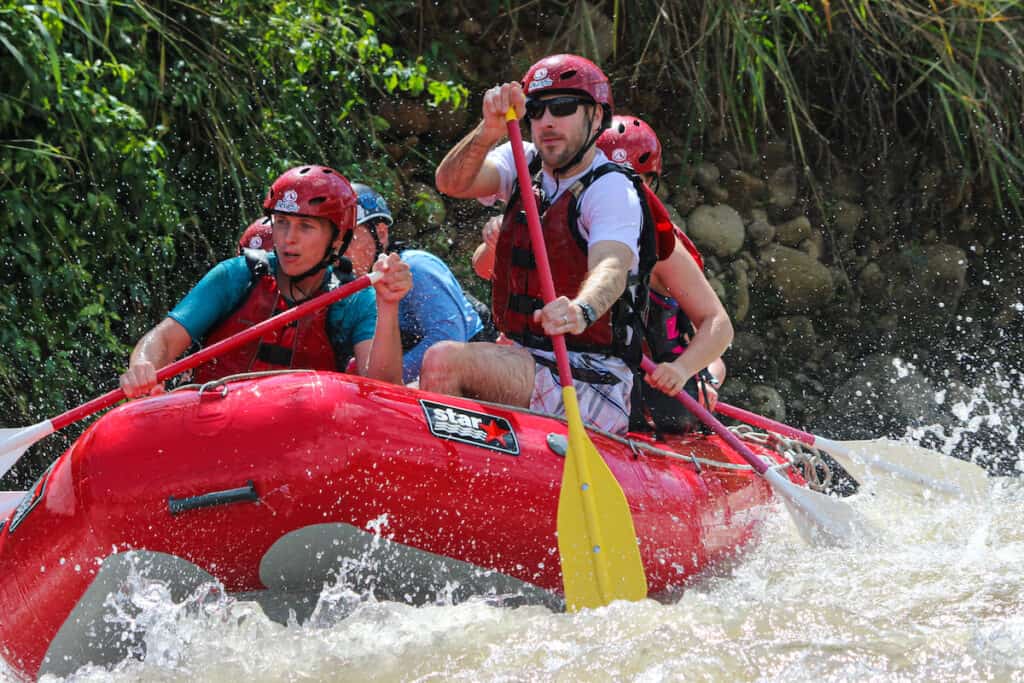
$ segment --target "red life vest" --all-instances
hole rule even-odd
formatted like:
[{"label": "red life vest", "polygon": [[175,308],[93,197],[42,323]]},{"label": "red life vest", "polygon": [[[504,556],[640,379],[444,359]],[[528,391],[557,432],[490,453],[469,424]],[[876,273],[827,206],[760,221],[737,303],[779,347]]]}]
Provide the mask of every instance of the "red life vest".
[{"label": "red life vest", "polygon": [[[566,335],[569,350],[595,352],[617,356],[631,362],[639,362],[641,331],[638,302],[646,301],[650,272],[659,255],[658,238],[647,195],[639,178],[625,167],[609,163],[591,170],[564,192],[551,206],[547,206],[538,174],[531,188],[542,214],[541,219],[549,261],[553,264],[552,275],[556,296],[576,297],[589,269],[587,242],[578,229],[578,215],[581,198],[592,183],[607,173],[618,172],[627,175],[637,188],[644,216],[641,229],[639,274],[630,277],[624,292],[612,307],[580,335]],[[492,305],[495,324],[506,336],[528,347],[550,349],[551,345],[540,324],[533,321],[533,312],[543,307],[542,293],[518,185],[509,200],[497,243],[492,281]],[[539,157],[534,157],[530,171],[536,174],[539,169]]]},{"label": "red life vest", "polygon": [[[342,370],[327,331],[327,307],[271,332],[256,340],[219,356],[195,369],[193,381],[203,383],[239,373],[293,368],[336,371]],[[244,330],[291,306],[279,292],[274,275],[254,275],[254,280],[247,296],[241,305],[206,337],[205,344],[210,345]],[[332,286],[337,280],[332,277]]]}]

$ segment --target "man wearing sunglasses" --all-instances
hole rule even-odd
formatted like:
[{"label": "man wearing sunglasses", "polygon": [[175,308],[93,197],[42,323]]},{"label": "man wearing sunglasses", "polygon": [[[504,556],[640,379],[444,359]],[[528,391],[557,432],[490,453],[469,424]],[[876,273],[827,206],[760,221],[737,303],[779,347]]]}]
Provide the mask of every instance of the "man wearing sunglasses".
[{"label": "man wearing sunglasses", "polygon": [[[496,244],[491,303],[496,325],[516,345],[441,343],[431,348],[424,357],[420,385],[425,390],[482,398],[555,414],[565,413],[549,336],[565,334],[583,419],[595,427],[618,434],[627,431],[633,375],[630,366],[639,362],[639,319],[636,310],[645,277],[653,264],[654,239],[647,211],[632,179],[593,145],[611,122],[613,105],[607,76],[591,61],[574,55],[554,55],[530,67],[522,82],[498,85],[484,93],[482,122],[450,151],[435,172],[439,191],[458,198],[476,198],[488,206],[498,200],[506,202],[505,217]],[[532,190],[538,201],[557,298],[544,306],[530,246],[510,143],[498,146],[507,133],[505,114],[510,107],[527,120],[532,143],[525,146],[534,180]]]}]

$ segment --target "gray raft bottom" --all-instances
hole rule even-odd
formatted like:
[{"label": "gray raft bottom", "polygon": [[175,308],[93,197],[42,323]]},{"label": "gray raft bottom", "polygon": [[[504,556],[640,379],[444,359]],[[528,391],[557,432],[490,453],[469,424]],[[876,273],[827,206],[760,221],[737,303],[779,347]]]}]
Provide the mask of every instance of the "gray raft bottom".
[{"label": "gray raft bottom", "polygon": [[[454,559],[429,553],[347,524],[331,523],[308,526],[289,533],[276,541],[260,561],[259,576],[267,590],[233,594],[233,599],[257,601],[269,619],[285,624],[292,618],[303,624],[314,614],[324,586],[342,583],[359,594],[372,593],[375,598],[412,604],[457,603],[479,595],[505,605],[541,604],[557,611],[565,607],[561,597],[515,578]],[[144,656],[142,625],[135,624],[133,617],[141,611],[131,600],[129,592],[143,584],[160,583],[175,603],[181,603],[205,586],[216,595],[219,582],[210,574],[176,555],[144,550],[135,550],[109,555],[102,562],[93,582],[76,604],[48,648],[40,673],[65,677],[87,663],[108,667],[130,656]],[[344,618],[343,612],[331,616]]]}]

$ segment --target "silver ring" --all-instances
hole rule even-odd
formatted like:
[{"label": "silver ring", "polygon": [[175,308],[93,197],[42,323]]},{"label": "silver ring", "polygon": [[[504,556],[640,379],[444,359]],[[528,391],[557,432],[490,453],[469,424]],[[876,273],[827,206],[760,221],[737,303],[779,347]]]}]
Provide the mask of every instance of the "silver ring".
[{"label": "silver ring", "polygon": [[563,315],[562,320],[563,324],[568,324],[569,320],[567,315]]}]

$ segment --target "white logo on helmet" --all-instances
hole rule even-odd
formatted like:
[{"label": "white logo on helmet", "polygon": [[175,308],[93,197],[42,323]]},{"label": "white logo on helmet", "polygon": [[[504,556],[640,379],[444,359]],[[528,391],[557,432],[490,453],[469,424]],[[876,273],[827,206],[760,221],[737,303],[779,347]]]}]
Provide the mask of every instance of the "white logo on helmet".
[{"label": "white logo on helmet", "polygon": [[622,164],[627,163],[628,157],[626,150],[619,148],[613,150],[611,158],[615,163]]},{"label": "white logo on helmet", "polygon": [[527,88],[527,92],[531,92],[537,89],[548,87],[552,85],[553,81],[547,77],[548,75],[548,70],[542,67],[536,70],[533,77]]},{"label": "white logo on helmet", "polygon": [[280,211],[294,213],[298,212],[299,208],[297,201],[298,194],[295,190],[287,190],[284,194],[283,198],[276,203],[274,209],[276,211]]},{"label": "white logo on helmet", "polygon": [[255,235],[250,238],[248,247],[251,249],[260,249],[263,245],[263,240],[259,235]]}]

